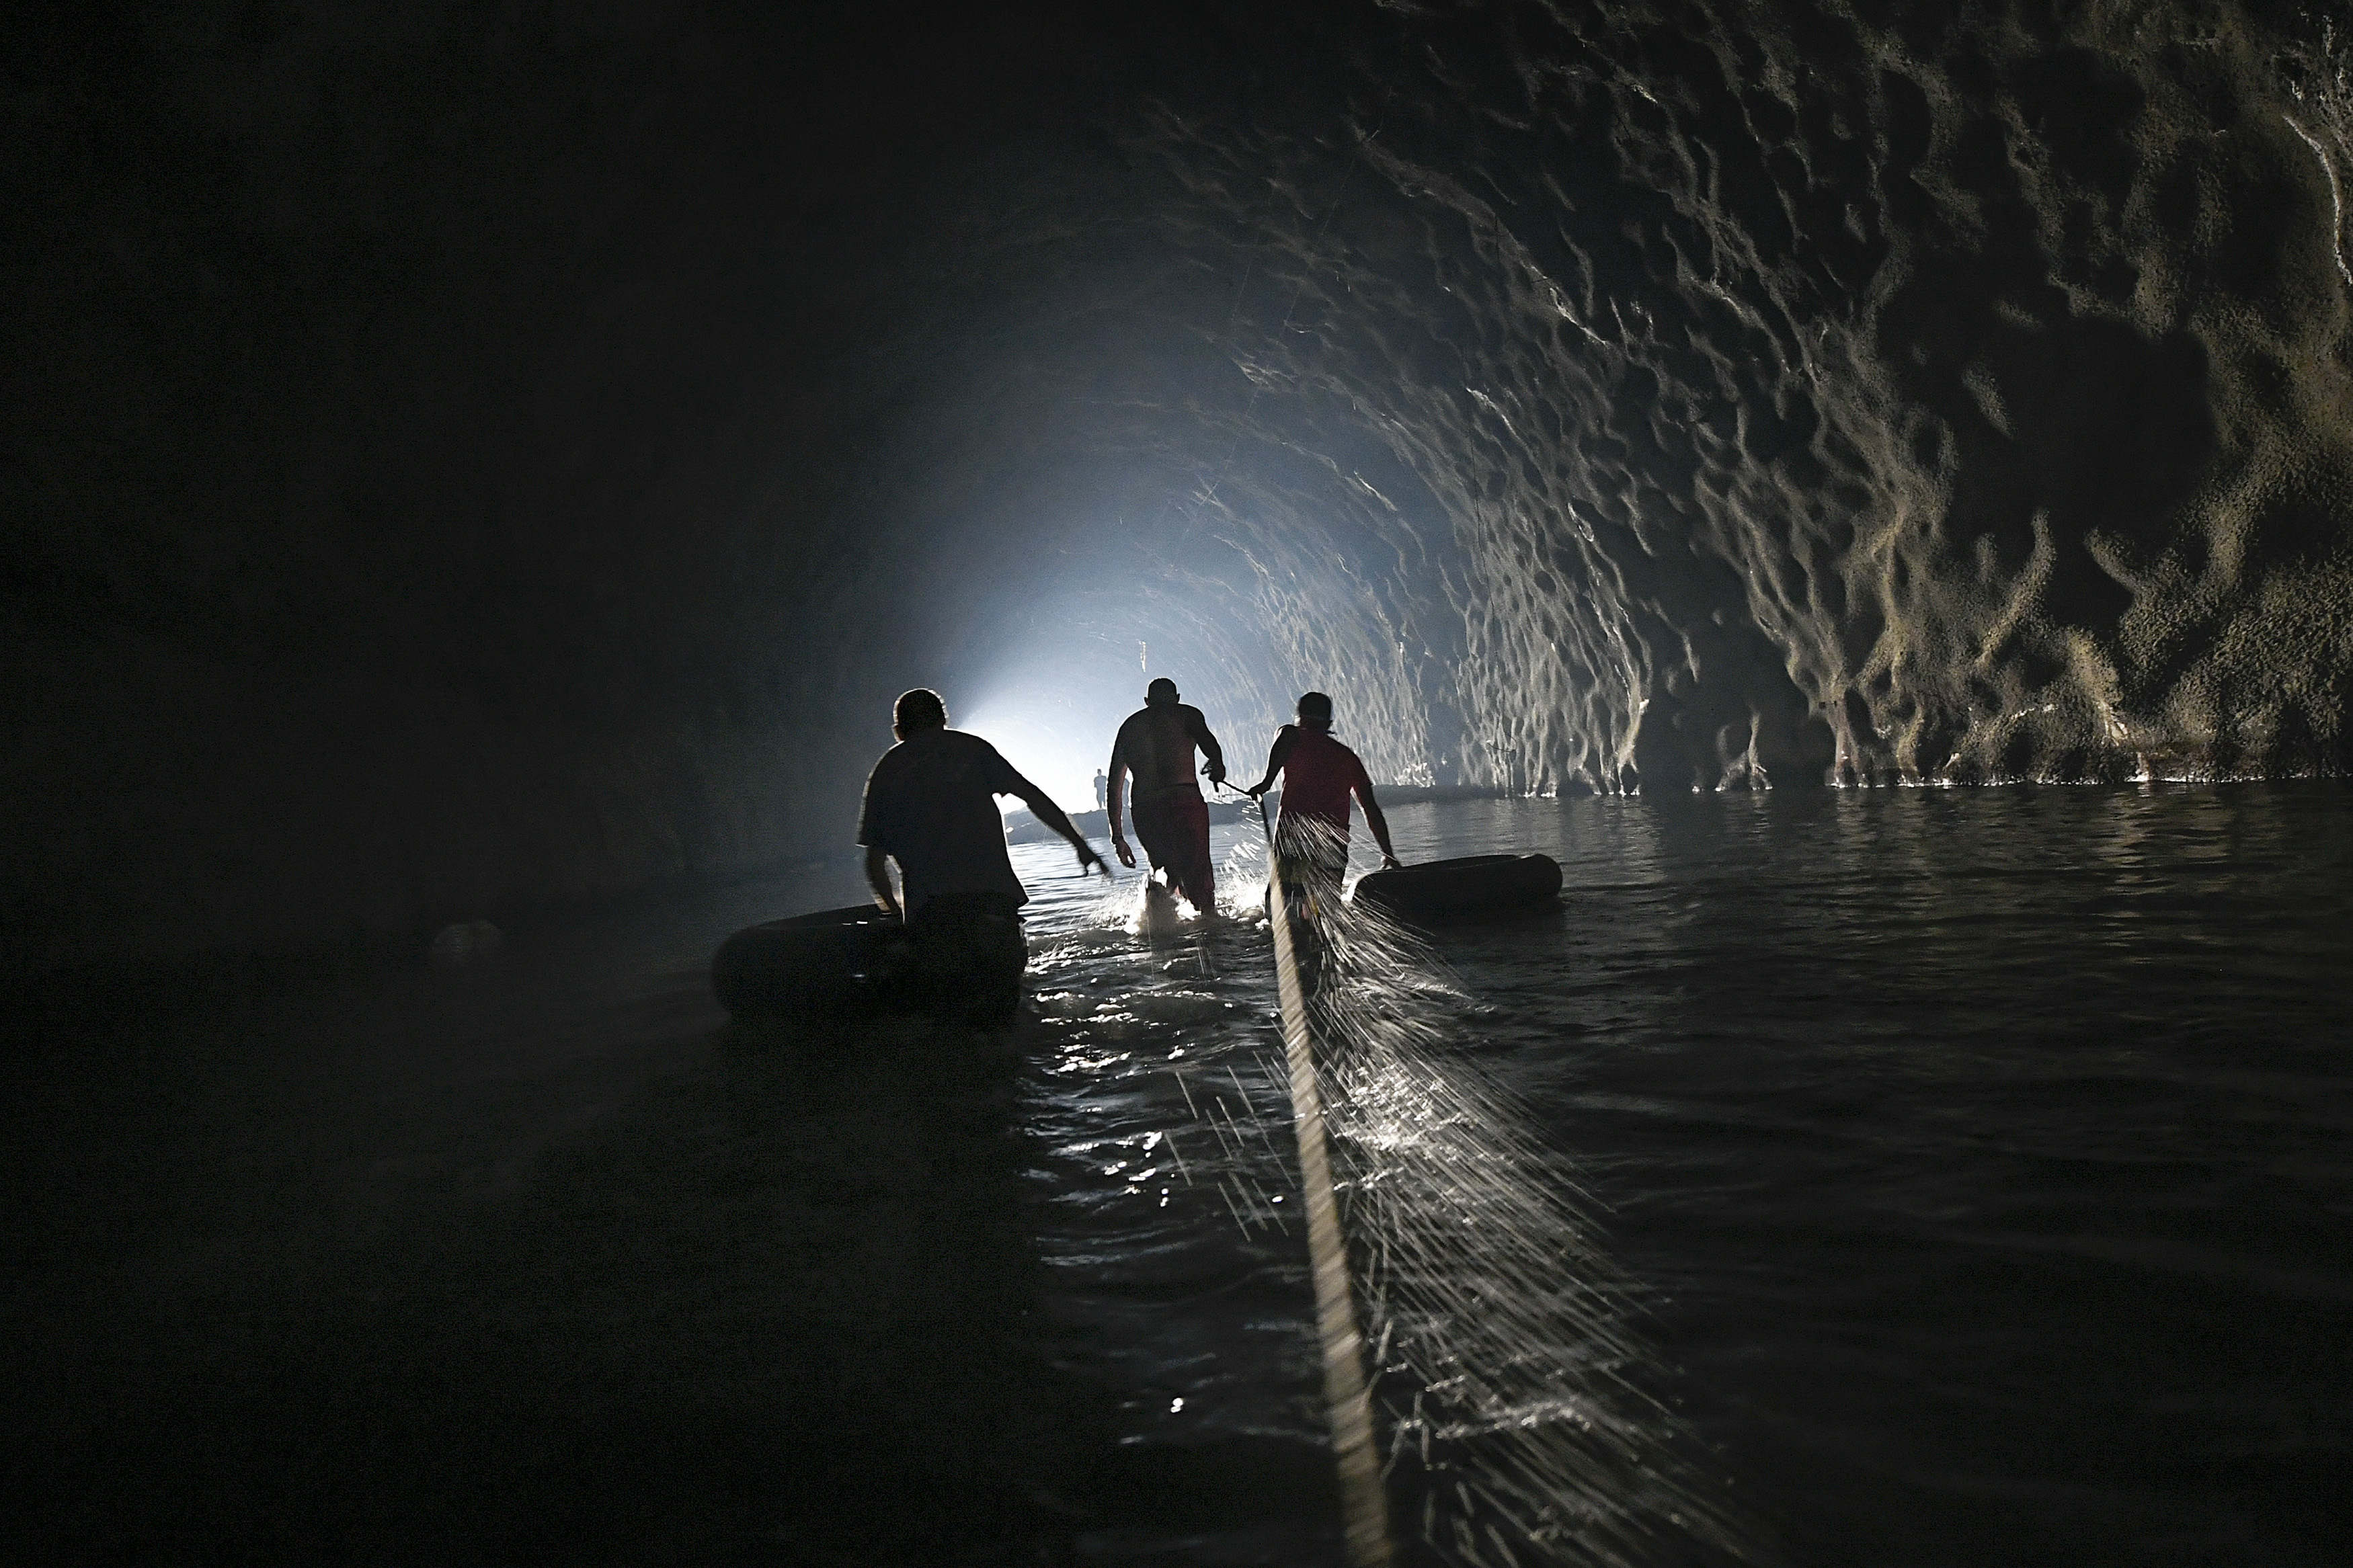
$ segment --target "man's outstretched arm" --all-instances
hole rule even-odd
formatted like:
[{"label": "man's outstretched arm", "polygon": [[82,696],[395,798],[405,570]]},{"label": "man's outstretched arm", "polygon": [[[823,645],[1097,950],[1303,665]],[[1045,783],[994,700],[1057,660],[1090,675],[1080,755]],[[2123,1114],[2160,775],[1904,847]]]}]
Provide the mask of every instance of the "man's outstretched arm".
[{"label": "man's outstretched arm", "polygon": [[1122,831],[1122,795],[1129,772],[1123,747],[1115,743],[1108,766],[1105,804],[1109,837],[1113,849],[1123,865],[1132,868],[1136,864],[1134,854]]},{"label": "man's outstretched arm", "polygon": [[1270,752],[1265,774],[1259,783],[1250,787],[1245,793],[1252,796],[1261,796],[1271,788],[1296,741],[1296,727],[1285,725],[1281,728]]},{"label": "man's outstretched arm", "polygon": [[865,874],[878,907],[892,914],[902,914],[892,887],[887,854],[883,849],[869,846],[865,851]]},{"label": "man's outstretched arm", "polygon": [[1107,877],[1112,874],[1109,868],[1057,804],[1041,790],[1025,777],[1016,774],[1009,782],[1013,786],[1010,791],[1029,807],[1036,817],[1071,844],[1077,851],[1081,869],[1101,868]]},{"label": "man's outstretched arm", "polygon": [[1227,771],[1219,744],[1198,710],[1190,710],[1190,737],[1201,750],[1206,759],[1204,773],[1215,785],[1226,780]]}]

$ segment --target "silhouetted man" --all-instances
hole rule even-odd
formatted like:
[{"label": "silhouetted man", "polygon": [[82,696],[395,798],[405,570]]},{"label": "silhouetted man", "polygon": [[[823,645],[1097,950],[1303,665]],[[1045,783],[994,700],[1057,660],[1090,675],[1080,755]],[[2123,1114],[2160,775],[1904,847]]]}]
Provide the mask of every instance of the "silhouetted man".
[{"label": "silhouetted man", "polygon": [[1209,852],[1208,812],[1192,764],[1197,747],[1207,760],[1202,771],[1216,784],[1227,776],[1219,746],[1198,709],[1181,703],[1175,682],[1162,677],[1148,684],[1145,707],[1130,716],[1119,729],[1109,763],[1105,805],[1112,845],[1123,866],[1134,867],[1135,858],[1121,830],[1123,784],[1133,774],[1134,826],[1155,871],[1165,871],[1172,887],[1203,914],[1215,910],[1214,876]]},{"label": "silhouetted man", "polygon": [[1361,805],[1368,826],[1382,852],[1384,869],[1398,866],[1385,820],[1362,763],[1351,749],[1330,737],[1334,708],[1330,696],[1312,690],[1297,699],[1297,724],[1282,726],[1271,749],[1265,777],[1245,793],[1254,797],[1264,795],[1280,773],[1284,784],[1275,838],[1275,856],[1287,881],[1297,878],[1335,888],[1345,875],[1348,852],[1351,795]]},{"label": "silhouetted man", "polygon": [[[920,688],[901,695],[893,710],[897,743],[878,761],[868,780],[858,833],[869,883],[880,908],[902,913],[918,940],[932,983],[977,1013],[1006,1013],[1018,999],[1019,977],[1027,957],[1018,910],[1029,896],[1010,866],[1005,828],[994,797],[1006,794],[1021,799],[1039,820],[1074,845],[1082,869],[1108,868],[1056,804],[978,735],[947,729],[944,704],[936,692]],[[888,860],[898,864],[901,896],[892,893]]]}]

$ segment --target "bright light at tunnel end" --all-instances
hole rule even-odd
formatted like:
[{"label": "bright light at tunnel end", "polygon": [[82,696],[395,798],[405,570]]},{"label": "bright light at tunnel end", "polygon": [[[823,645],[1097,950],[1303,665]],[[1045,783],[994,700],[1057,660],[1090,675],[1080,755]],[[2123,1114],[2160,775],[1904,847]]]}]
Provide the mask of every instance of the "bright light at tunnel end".
[{"label": "bright light at tunnel end", "polygon": [[[1119,718],[1103,723],[1077,712],[1060,699],[991,695],[961,713],[951,708],[950,724],[989,741],[1008,761],[1068,812],[1074,814],[1095,809],[1093,777],[1107,763]],[[999,798],[999,810],[1008,814],[1027,809],[1016,799]]]}]

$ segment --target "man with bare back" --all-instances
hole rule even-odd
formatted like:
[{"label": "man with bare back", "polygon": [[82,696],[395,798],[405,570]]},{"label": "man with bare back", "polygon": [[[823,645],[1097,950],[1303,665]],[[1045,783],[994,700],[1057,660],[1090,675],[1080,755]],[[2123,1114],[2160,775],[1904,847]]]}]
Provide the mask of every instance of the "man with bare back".
[{"label": "man with bare back", "polygon": [[1181,703],[1175,682],[1161,677],[1148,685],[1145,707],[1130,716],[1120,728],[1109,762],[1105,805],[1113,848],[1124,866],[1134,867],[1134,856],[1122,831],[1122,785],[1133,775],[1134,826],[1155,870],[1165,872],[1170,887],[1202,914],[1215,910],[1214,877],[1209,850],[1208,811],[1193,768],[1196,748],[1207,758],[1201,771],[1216,784],[1227,776],[1220,748],[1199,710]]}]

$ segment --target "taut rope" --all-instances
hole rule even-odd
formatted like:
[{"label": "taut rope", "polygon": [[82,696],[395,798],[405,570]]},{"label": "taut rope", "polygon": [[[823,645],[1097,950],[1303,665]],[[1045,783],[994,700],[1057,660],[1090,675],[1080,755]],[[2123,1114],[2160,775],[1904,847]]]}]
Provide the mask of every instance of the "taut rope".
[{"label": "taut rope", "polygon": [[1319,1334],[1323,1351],[1324,1380],[1339,1479],[1345,1552],[1351,1568],[1389,1568],[1393,1556],[1364,1359],[1364,1342],[1355,1312],[1347,1258],[1333,1184],[1320,1089],[1282,873],[1262,796],[1257,802],[1268,846],[1271,919]]}]

